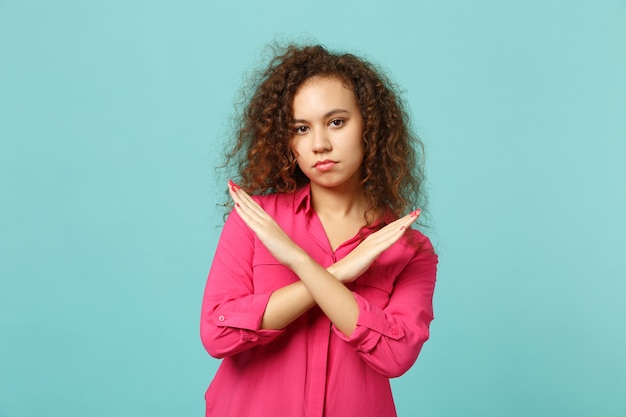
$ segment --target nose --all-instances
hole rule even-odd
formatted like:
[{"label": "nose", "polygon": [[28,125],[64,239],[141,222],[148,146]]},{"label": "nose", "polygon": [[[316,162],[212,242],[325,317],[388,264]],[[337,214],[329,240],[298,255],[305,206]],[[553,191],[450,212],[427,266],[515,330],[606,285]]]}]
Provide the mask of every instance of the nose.
[{"label": "nose", "polygon": [[313,135],[313,153],[322,153],[330,151],[332,148],[331,144],[328,138],[327,133],[323,130],[317,132],[317,133]]}]

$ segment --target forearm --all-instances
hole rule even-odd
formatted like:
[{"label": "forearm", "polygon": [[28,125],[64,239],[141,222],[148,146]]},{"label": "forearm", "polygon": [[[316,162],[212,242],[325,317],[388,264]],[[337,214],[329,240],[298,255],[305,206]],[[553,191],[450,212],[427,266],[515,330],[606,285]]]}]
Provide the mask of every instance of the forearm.
[{"label": "forearm", "polygon": [[283,330],[264,329],[260,328],[263,313],[271,294],[253,294],[233,296],[225,293],[219,294],[215,284],[221,287],[226,287],[225,282],[218,283],[220,277],[214,275],[209,277],[209,281],[205,291],[202,308],[200,330],[202,342],[209,353],[216,358],[220,358],[236,354],[245,350],[269,343],[281,335]]},{"label": "forearm", "polygon": [[[426,240],[422,245],[423,250],[413,256],[411,260],[398,271],[386,270],[383,276],[380,270],[374,270],[363,277],[363,284],[374,281],[384,282],[393,279],[393,287],[389,300],[384,304],[369,301],[366,292],[355,291],[354,295],[360,310],[357,329],[350,337],[344,337],[340,332],[336,332],[339,336],[354,347],[365,363],[381,374],[390,378],[401,375],[412,366],[429,334],[429,327],[433,317],[433,296],[436,279],[437,256],[432,249],[430,242]],[[380,261],[386,263],[384,259]]]},{"label": "forearm", "polygon": [[288,285],[273,292],[269,299],[263,318],[261,326],[262,329],[282,329],[292,322],[316,304],[315,301],[301,280]]},{"label": "forearm", "polygon": [[[315,305],[316,302],[303,281],[297,281],[273,292],[266,307],[261,326],[262,329],[269,329],[276,330],[284,328]],[[337,280],[341,282],[344,280],[343,271],[337,263],[327,268],[327,271]]]},{"label": "forearm", "polygon": [[297,258],[297,261],[291,262],[289,266],[292,270],[297,275],[308,292],[313,302],[317,303],[325,314],[338,330],[349,337],[355,329],[359,313],[359,307],[351,291],[330,272],[317,263],[306,253],[302,252]]}]

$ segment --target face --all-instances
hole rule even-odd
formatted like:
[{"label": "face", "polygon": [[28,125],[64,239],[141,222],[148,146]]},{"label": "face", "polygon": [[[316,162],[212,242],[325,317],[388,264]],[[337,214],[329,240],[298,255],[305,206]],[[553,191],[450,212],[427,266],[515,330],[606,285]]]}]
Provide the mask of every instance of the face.
[{"label": "face", "polygon": [[296,92],[293,102],[293,113],[294,123],[290,146],[302,171],[309,179],[312,187],[332,188],[349,192],[355,192],[360,188],[361,170],[364,155],[363,134],[363,121],[354,93],[339,80],[331,77],[313,77],[304,82]]}]

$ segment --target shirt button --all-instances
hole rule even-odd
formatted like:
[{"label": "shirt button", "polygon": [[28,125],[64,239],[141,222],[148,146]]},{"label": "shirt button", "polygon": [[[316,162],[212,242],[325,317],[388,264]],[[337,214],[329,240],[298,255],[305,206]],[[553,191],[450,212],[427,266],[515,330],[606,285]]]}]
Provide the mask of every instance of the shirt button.
[{"label": "shirt button", "polygon": [[399,330],[397,328],[393,328],[391,329],[391,333],[394,337],[395,336],[399,335]]},{"label": "shirt button", "polygon": [[225,320],[225,316],[224,315],[220,315],[218,318],[219,321],[222,322]]}]

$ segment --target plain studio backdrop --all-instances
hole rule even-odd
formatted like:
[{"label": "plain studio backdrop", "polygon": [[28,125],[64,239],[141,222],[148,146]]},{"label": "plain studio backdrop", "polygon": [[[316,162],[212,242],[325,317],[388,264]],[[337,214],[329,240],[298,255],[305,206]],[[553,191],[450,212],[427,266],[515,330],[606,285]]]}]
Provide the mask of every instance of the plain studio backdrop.
[{"label": "plain studio backdrop", "polygon": [[205,281],[220,231],[225,182],[214,173],[230,129],[230,117],[245,75],[263,61],[265,45],[274,40],[307,39],[366,57],[381,65],[404,90],[415,128],[426,144],[431,226],[427,230],[441,256],[431,336],[414,368],[393,383],[399,416],[444,417],[626,416],[626,162],[626,2],[622,0],[579,1],[218,1],[32,1],[0,0],[0,417],[42,416],[201,416],[204,412],[203,394],[220,362],[206,355],[199,338],[199,311]]}]

